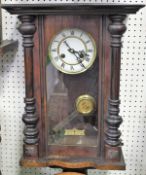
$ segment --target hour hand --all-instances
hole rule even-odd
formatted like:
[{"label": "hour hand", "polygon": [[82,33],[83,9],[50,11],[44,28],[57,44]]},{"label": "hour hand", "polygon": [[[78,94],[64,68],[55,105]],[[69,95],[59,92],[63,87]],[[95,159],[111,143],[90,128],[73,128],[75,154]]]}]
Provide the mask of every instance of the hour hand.
[{"label": "hour hand", "polygon": [[80,63],[81,66],[85,68],[86,68],[82,62],[82,59],[81,61],[80,57],[77,56],[75,52],[74,55],[76,56],[78,63]]},{"label": "hour hand", "polygon": [[82,58],[86,60],[87,61],[89,61],[89,55],[83,50],[78,52],[80,53],[79,54],[80,58]]},{"label": "hour hand", "polygon": [[65,39],[64,44],[68,47],[68,51],[73,54],[75,55],[76,54],[80,55],[79,54],[79,52],[70,47],[66,40]]},{"label": "hour hand", "polygon": [[68,41],[64,41],[64,44],[68,47],[68,51],[74,55],[75,55],[76,59],[77,59],[78,63],[80,63],[81,66],[85,68],[86,68],[82,62],[82,61],[79,55],[79,52],[78,52],[71,48],[67,42]]},{"label": "hour hand", "polygon": [[78,54],[78,55],[81,59],[89,57],[89,56],[84,50],[80,51],[75,51],[74,49],[74,53]]}]

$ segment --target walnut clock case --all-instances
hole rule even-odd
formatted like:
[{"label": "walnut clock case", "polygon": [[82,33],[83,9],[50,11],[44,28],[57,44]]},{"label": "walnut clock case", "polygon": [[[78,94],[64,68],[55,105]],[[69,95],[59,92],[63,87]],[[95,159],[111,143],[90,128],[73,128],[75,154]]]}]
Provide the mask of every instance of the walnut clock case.
[{"label": "walnut clock case", "polygon": [[118,128],[122,122],[122,118],[119,114],[119,106],[120,102],[119,97],[120,68],[121,50],[121,38],[126,29],[124,22],[127,14],[135,13],[144,5],[118,4],[91,4],[59,4],[55,3],[51,4],[16,5],[3,5],[1,6],[12,14],[18,14],[21,22],[19,30],[22,35],[23,39],[25,66],[26,96],[25,101],[26,106],[23,120],[25,124],[24,135],[24,150],[21,165],[25,167],[61,167],[64,169],[79,169],[94,168],[106,170],[125,170],[125,164],[121,148],[122,142],[120,138],[121,134]]}]

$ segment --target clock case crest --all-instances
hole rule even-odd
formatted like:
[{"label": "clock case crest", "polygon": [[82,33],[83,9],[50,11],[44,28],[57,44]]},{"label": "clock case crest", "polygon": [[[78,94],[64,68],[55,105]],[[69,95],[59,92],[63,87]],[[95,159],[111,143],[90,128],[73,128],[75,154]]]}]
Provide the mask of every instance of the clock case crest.
[{"label": "clock case crest", "polygon": [[[118,128],[122,122],[122,118],[119,114],[119,103],[120,105],[119,94],[121,48],[122,44],[121,40],[122,34],[126,31],[126,27],[124,23],[127,14],[135,13],[145,5],[138,4],[134,5],[130,4],[106,4],[102,3],[98,4],[75,4],[63,4],[50,4],[7,4],[1,6],[11,13],[19,15],[21,23],[19,30],[22,35],[23,40],[25,67],[25,76],[26,92],[25,103],[26,105],[23,120],[25,124],[24,136],[23,156],[20,163],[25,167],[61,167],[65,169],[78,169],[95,168],[105,170],[125,170],[125,164],[121,148],[122,142],[120,138],[121,134]],[[48,48],[48,44],[56,33],[64,28],[68,28],[73,27],[84,29],[86,31],[90,32],[96,41],[98,56],[98,67],[97,71],[98,75],[98,97],[97,101],[98,121],[98,146],[95,148],[71,147],[65,147],[60,149],[56,146],[52,146],[48,148],[47,127],[46,121],[47,115],[46,82],[46,57]]]}]

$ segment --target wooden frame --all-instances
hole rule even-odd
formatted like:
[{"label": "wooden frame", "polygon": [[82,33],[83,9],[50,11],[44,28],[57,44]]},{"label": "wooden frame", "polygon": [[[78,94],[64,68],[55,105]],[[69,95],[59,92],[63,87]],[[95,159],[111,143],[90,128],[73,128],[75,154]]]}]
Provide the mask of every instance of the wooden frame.
[{"label": "wooden frame", "polygon": [[[25,167],[40,167],[53,166],[61,167],[65,169],[79,169],[94,168],[107,170],[108,169],[114,170],[118,169],[123,170],[125,169],[125,165],[121,149],[122,144],[120,138],[121,134],[118,129],[123,120],[119,114],[119,106],[120,102],[119,97],[120,59],[121,61],[121,38],[126,29],[124,22],[127,14],[134,13],[144,6],[142,5],[118,4],[68,4],[58,4],[43,4],[23,5],[19,4],[13,5],[2,5],[2,8],[6,9],[12,14],[18,14],[19,18],[22,23],[19,29],[23,37],[23,42],[25,58],[25,74],[26,84],[25,113],[23,116],[23,120],[26,126],[24,133],[25,136],[24,141],[24,153],[20,164]],[[45,94],[46,90],[44,76],[45,72],[43,59],[45,51],[43,27],[44,29],[44,16],[62,15],[62,18],[67,15],[88,17],[100,16],[101,21],[100,25],[102,33],[100,40],[99,65],[99,89],[98,106],[99,110],[98,115],[103,117],[99,121],[100,149],[97,150],[99,157],[98,159],[94,158],[81,160],[76,159],[76,164],[72,159],[68,159],[68,161],[51,159],[47,159],[45,139],[45,122],[46,108],[41,106],[46,106]],[[107,124],[105,127],[105,119]],[[111,22],[109,25],[109,18]],[[89,16],[86,15],[87,11]],[[96,153],[95,149],[94,153]]]}]

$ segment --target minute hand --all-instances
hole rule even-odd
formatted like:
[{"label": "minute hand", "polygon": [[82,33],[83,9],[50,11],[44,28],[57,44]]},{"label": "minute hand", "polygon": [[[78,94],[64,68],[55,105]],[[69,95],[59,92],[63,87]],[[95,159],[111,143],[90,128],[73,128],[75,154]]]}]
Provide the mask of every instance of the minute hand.
[{"label": "minute hand", "polygon": [[[68,41],[64,41],[64,44],[68,47],[68,51],[73,54],[74,54],[77,59],[78,63],[80,63],[81,66],[85,68],[86,68],[82,62],[82,60],[80,58],[79,56],[78,58],[79,54],[80,53],[71,48],[67,42]],[[76,55],[77,53],[78,55],[78,56]]]},{"label": "minute hand", "polygon": [[67,42],[68,41],[64,41],[64,44],[68,47],[68,51],[73,54],[77,53],[80,57],[80,52],[75,50],[71,48]]},{"label": "minute hand", "polygon": [[69,48],[67,49],[71,49],[71,48],[67,42],[68,41],[64,41],[64,44]]}]

